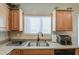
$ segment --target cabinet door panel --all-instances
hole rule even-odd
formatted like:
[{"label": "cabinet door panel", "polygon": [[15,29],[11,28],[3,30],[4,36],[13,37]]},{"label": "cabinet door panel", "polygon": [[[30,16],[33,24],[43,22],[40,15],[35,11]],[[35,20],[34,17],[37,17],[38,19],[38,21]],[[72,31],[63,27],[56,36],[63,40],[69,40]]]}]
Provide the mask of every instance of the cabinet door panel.
[{"label": "cabinet door panel", "polygon": [[57,10],[56,13],[56,30],[59,31],[71,31],[72,29],[72,12],[68,10]]},{"label": "cabinet door panel", "polygon": [[23,54],[23,50],[19,49],[15,49],[13,50],[8,54],[11,55],[22,55]]},{"label": "cabinet door panel", "polygon": [[9,30],[12,31],[23,31],[23,11],[20,9],[12,9],[11,11],[10,9],[9,16]]},{"label": "cabinet door panel", "polygon": [[19,11],[14,10],[13,12],[12,10],[12,30],[19,30]]},{"label": "cabinet door panel", "polygon": [[72,15],[70,11],[65,11],[64,14],[64,29],[67,30],[72,30]]},{"label": "cabinet door panel", "polygon": [[63,30],[64,29],[63,20],[63,15],[64,17],[63,12],[64,11],[57,11],[56,14],[56,30]]},{"label": "cabinet door panel", "polygon": [[79,55],[79,49],[76,49],[75,51],[75,55]]},{"label": "cabinet door panel", "polygon": [[51,49],[28,49],[30,50],[26,49],[28,50],[23,50],[23,54],[26,55],[53,55],[54,53],[55,52]]}]

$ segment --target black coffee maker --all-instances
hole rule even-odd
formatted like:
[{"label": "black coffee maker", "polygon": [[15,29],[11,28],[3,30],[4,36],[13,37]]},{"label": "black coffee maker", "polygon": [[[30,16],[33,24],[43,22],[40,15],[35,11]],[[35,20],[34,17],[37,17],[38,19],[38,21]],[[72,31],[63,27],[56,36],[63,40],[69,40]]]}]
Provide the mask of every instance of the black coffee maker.
[{"label": "black coffee maker", "polygon": [[57,42],[63,45],[72,45],[71,37],[68,35],[58,35],[57,38]]}]

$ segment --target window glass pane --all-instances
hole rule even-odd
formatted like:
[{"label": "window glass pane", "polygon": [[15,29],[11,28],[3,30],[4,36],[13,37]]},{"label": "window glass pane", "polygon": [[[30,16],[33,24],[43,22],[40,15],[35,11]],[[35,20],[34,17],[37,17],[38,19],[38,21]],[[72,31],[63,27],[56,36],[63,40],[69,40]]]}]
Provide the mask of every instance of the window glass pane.
[{"label": "window glass pane", "polygon": [[24,33],[29,33],[30,31],[30,16],[29,18],[28,16],[24,18]]},{"label": "window glass pane", "polygon": [[27,33],[38,33],[40,29],[40,18],[38,17],[31,16],[27,16],[25,17],[24,26],[24,32]]},{"label": "window glass pane", "polygon": [[43,33],[47,33],[50,34],[51,32],[51,18],[49,17],[42,17],[42,31]]},{"label": "window glass pane", "polygon": [[31,17],[30,20],[30,33],[38,33],[40,29],[40,18],[38,17]]},{"label": "window glass pane", "polygon": [[46,34],[50,34],[51,32],[51,17],[47,16],[25,16],[24,23],[24,33],[36,33],[41,32]]}]

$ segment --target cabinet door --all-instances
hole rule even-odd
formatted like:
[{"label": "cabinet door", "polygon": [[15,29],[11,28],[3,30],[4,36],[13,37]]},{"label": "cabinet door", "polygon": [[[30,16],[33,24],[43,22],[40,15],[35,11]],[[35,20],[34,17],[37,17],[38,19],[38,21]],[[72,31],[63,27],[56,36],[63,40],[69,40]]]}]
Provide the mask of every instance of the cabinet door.
[{"label": "cabinet door", "polygon": [[79,55],[79,49],[76,49],[75,51],[75,55]]},{"label": "cabinet door", "polygon": [[26,55],[53,55],[54,54],[54,50],[52,49],[25,49],[24,51],[23,49],[23,54]]},{"label": "cabinet door", "polygon": [[64,17],[63,19],[64,15],[63,16],[64,12],[62,11],[56,11],[56,30],[59,31],[64,30],[64,22],[63,24]]},{"label": "cabinet door", "polygon": [[14,9],[16,10],[10,10],[9,19],[9,28],[11,32],[13,30],[18,31],[23,31],[23,15],[24,17],[22,10],[17,9],[19,10]]},{"label": "cabinet door", "polygon": [[71,11],[65,11],[64,14],[64,30],[70,31],[71,29],[72,31],[72,15]]},{"label": "cabinet door", "polygon": [[22,55],[23,54],[23,50],[19,49],[15,49],[13,50],[8,54],[11,55]]},{"label": "cabinet door", "polygon": [[12,28],[12,11],[9,11],[9,21],[8,19],[9,23],[9,32]]},{"label": "cabinet door", "polygon": [[12,13],[12,30],[19,30],[19,11],[17,10],[13,10]]},{"label": "cabinet door", "polygon": [[13,50],[9,53],[7,54],[11,55],[16,55],[17,54],[17,50]]}]

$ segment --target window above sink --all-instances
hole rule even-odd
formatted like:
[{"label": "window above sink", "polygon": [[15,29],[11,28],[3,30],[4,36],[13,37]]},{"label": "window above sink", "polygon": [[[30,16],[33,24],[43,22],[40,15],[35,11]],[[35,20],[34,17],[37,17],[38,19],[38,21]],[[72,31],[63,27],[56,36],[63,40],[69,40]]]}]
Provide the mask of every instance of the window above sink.
[{"label": "window above sink", "polygon": [[24,21],[24,33],[31,34],[37,34],[38,32],[42,32],[44,34],[51,34],[51,16],[25,16]]}]

